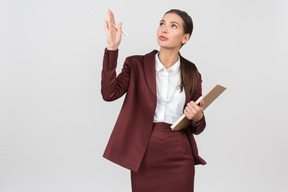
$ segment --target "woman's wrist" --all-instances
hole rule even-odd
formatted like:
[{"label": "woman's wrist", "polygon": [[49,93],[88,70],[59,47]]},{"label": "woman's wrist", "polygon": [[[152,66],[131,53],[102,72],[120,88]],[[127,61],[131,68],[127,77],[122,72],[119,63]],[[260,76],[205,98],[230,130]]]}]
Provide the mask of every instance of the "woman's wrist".
[{"label": "woman's wrist", "polygon": [[111,50],[114,51],[118,49],[118,47],[111,47],[107,46],[107,50]]},{"label": "woman's wrist", "polygon": [[195,124],[199,123],[202,119],[204,115],[203,112],[202,112],[200,116],[195,118],[195,116],[192,120]]},{"label": "woman's wrist", "polygon": [[110,50],[117,50],[119,45],[112,43],[114,44],[108,43],[107,45],[107,49]]},{"label": "woman's wrist", "polygon": [[193,119],[192,121],[192,124],[196,127],[200,125],[201,120],[197,122],[196,123]]}]

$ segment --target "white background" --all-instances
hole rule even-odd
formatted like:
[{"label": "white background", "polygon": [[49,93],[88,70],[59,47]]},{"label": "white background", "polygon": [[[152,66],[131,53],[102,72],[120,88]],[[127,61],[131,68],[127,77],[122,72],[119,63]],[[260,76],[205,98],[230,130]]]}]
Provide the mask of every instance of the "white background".
[{"label": "white background", "polygon": [[123,102],[123,98],[111,103],[103,102],[100,92],[102,62],[106,39],[104,28],[104,21],[109,7],[115,14],[116,22],[123,21],[123,28],[130,36],[123,36],[120,48],[117,72],[121,70],[125,57],[136,54],[144,54],[158,48],[156,37],[156,31],[160,20],[165,12],[172,8],[182,9],[190,14],[194,22],[194,29],[191,39],[181,50],[182,55],[196,64],[203,77],[203,95],[218,83],[228,88],[206,112],[207,126],[205,131],[196,137],[200,154],[209,164],[196,167],[195,191],[200,192],[272,192],[287,192],[288,158],[287,152],[288,142],[287,102],[288,92],[287,88],[288,12],[288,2],[284,0],[174,0],[158,1],[112,0],[108,1],[84,0],[0,0],[0,192],[43,192],[84,191],[125,192],[130,191],[130,175],[129,171],[104,159],[102,155]]}]

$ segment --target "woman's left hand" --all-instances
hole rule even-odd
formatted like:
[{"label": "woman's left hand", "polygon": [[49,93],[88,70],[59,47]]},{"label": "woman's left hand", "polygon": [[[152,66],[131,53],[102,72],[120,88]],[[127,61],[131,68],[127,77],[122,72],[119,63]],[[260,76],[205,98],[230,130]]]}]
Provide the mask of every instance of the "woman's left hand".
[{"label": "woman's left hand", "polygon": [[192,120],[196,123],[200,121],[203,117],[203,113],[204,101],[202,100],[201,99],[199,105],[197,105],[194,101],[190,101],[185,108],[184,111],[185,116],[190,120]]}]

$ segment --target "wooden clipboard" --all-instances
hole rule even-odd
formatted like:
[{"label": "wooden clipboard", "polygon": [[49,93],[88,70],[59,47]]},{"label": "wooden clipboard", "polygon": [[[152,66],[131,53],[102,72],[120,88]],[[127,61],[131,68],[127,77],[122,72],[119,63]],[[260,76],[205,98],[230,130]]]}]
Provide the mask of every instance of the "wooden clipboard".
[{"label": "wooden clipboard", "polygon": [[[194,103],[199,104],[200,100],[203,99],[204,101],[204,110],[217,98],[220,94],[226,90],[226,88],[220,85],[216,85],[208,94],[203,97],[202,96]],[[190,120],[186,118],[185,114],[183,114],[171,127],[171,128],[173,131],[177,131],[183,129],[184,129],[189,125],[190,121]]]}]

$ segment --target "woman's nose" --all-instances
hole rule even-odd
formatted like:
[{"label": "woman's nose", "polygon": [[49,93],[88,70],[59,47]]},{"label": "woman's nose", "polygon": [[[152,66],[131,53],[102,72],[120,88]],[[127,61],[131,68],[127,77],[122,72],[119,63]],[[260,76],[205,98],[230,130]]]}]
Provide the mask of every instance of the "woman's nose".
[{"label": "woman's nose", "polygon": [[166,26],[165,25],[162,29],[162,33],[167,33],[168,31]]}]

